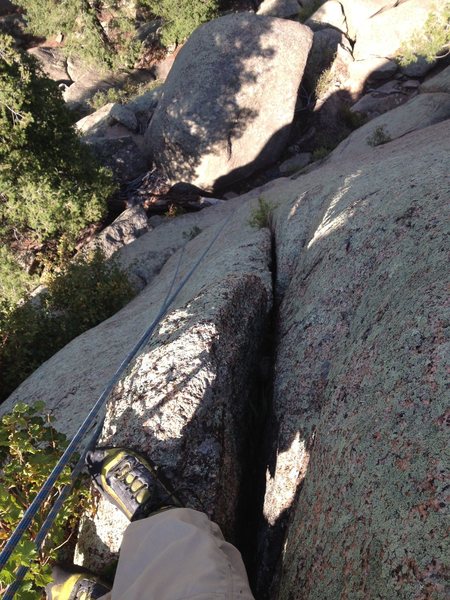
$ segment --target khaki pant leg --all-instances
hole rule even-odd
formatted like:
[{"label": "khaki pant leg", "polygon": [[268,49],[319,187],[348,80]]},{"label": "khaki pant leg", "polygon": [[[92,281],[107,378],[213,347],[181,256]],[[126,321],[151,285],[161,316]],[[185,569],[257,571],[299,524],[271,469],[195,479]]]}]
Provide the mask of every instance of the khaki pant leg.
[{"label": "khaki pant leg", "polygon": [[244,565],[240,554],[236,548],[225,541],[218,526],[209,520],[205,514],[190,509],[174,508],[130,524],[125,533],[121,549],[118,567],[112,591],[101,599],[103,600],[254,600],[250,590]]}]

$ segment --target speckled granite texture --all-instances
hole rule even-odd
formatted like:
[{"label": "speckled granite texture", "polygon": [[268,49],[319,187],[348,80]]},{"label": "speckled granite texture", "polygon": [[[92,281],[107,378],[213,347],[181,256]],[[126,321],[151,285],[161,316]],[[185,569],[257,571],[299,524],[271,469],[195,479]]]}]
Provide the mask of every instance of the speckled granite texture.
[{"label": "speckled granite texture", "polygon": [[[279,270],[285,292],[280,309],[275,384],[274,411],[279,431],[274,441],[273,471],[267,477],[265,517],[274,526],[292,506],[282,558],[281,600],[432,600],[444,600],[444,567],[449,548],[445,541],[445,518],[447,503],[445,464],[449,465],[445,429],[449,417],[445,365],[449,349],[448,270],[450,189],[448,171],[450,121],[411,134],[371,151],[359,162],[344,162],[333,168],[340,149],[320,173],[320,186],[312,175],[299,179],[298,200],[278,208],[276,223],[277,251],[285,266]],[[316,228],[305,231],[294,227],[312,193],[323,208]],[[334,191],[329,193],[330,181],[334,181]]]}]

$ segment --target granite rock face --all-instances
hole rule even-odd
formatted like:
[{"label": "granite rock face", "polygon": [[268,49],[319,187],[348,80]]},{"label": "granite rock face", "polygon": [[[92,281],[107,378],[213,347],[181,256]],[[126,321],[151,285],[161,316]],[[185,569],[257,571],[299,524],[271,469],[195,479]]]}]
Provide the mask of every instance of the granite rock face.
[{"label": "granite rock face", "polygon": [[406,103],[375,118],[356,130],[337,147],[330,156],[329,160],[336,165],[350,157],[359,158],[367,153],[371,154],[373,146],[383,146],[393,140],[398,139],[412,132],[440,122],[450,118],[450,95],[446,93],[424,93],[416,96]]},{"label": "granite rock face", "polygon": [[[448,267],[449,179],[444,157],[449,153],[449,121],[411,133],[385,146],[376,148],[358,161],[340,161],[338,174],[331,164],[321,167],[319,183],[316,171],[298,179],[297,198],[276,210],[275,229],[279,267],[279,291],[282,295],[274,386],[274,455],[268,463],[276,466],[268,471],[264,516],[270,525],[282,527],[290,510],[291,516],[282,557],[280,599],[333,600],[337,598],[444,599],[445,527],[445,421],[448,415],[445,399],[445,362],[448,357],[448,312],[444,303]],[[317,222],[305,219],[315,202]]]},{"label": "granite rock face", "polygon": [[429,78],[419,87],[422,92],[433,93],[445,93],[450,94],[450,65],[437,74]]},{"label": "granite rock face", "polygon": [[296,0],[264,0],[260,5],[257,11],[258,15],[272,16],[276,17],[285,18],[293,17],[297,16],[301,8],[299,2]]},{"label": "granite rock face", "polygon": [[67,71],[67,60],[60,48],[42,47],[36,47],[28,49],[28,53],[36,58],[46,76],[56,81],[67,81],[70,79]]},{"label": "granite rock face", "polygon": [[[176,306],[161,323],[156,334],[136,360],[109,400],[100,444],[130,447],[147,455],[157,463],[189,506],[202,510],[219,523],[229,539],[235,539],[240,487],[246,467],[244,459],[248,437],[251,380],[257,368],[261,342],[271,304],[270,255],[270,236],[267,229],[252,231],[248,225],[242,226],[248,220],[249,206],[243,205],[226,229],[222,238],[212,250]],[[78,560],[91,569],[99,568],[113,558],[119,549],[126,521],[102,502],[100,509],[94,520],[85,519],[77,552]],[[190,258],[201,254],[209,238],[218,231],[216,226],[198,236],[188,245],[191,249],[182,262],[182,270],[177,282],[193,264]],[[166,284],[175,270],[179,256],[174,256],[167,264],[159,279]],[[148,300],[157,293],[158,285],[156,281],[142,292],[139,298]]]},{"label": "granite rock face", "polygon": [[221,17],[198,28],[190,37],[179,53],[164,85],[162,95],[145,136],[147,150],[152,158],[172,182],[185,182],[206,190],[222,187],[247,176],[256,170],[274,162],[279,156],[287,141],[296,103],[298,90],[312,40],[312,31],[296,22],[275,18],[241,13]]},{"label": "granite rock face", "polygon": [[106,227],[91,241],[83,247],[81,252],[88,253],[96,248],[100,249],[107,260],[117,252],[117,251],[125,246],[134,242],[143,235],[150,229],[147,216],[144,209],[139,204],[123,211],[110,225]]},{"label": "granite rock face", "polygon": [[[404,42],[408,41],[411,37],[426,21],[430,13],[436,5],[432,0],[408,0],[404,2],[381,2],[382,6],[369,17],[356,27],[354,54],[355,60],[362,60],[374,57],[393,57]],[[349,2],[353,7],[359,7],[360,2]]]},{"label": "granite rock face", "polygon": [[[200,232],[198,215],[190,224],[187,214],[181,222],[179,236],[187,230],[186,246],[167,260],[167,255],[161,259],[165,265],[140,294],[120,312],[74,340],[37,370],[2,407],[3,412],[18,400],[30,403],[45,396],[47,409],[54,413],[56,428],[70,435],[78,427],[116,367],[159,311],[173,283],[176,287],[192,268],[220,227],[225,226],[222,233],[159,326],[153,338],[130,367],[127,375],[113,392],[108,405],[101,443],[124,445],[145,453],[157,462],[189,505],[205,511],[216,520],[229,538],[234,540],[236,533],[237,506],[246,465],[244,459],[250,434],[251,391],[260,356],[260,348],[272,302],[271,275],[271,243],[269,230],[251,228],[248,222],[257,204],[257,195],[205,209],[204,214],[214,213],[207,228]],[[76,559],[94,570],[103,566],[116,555],[126,523],[111,506],[101,506],[94,522],[84,519]],[[157,232],[152,252],[157,255],[165,229],[176,228],[174,222],[141,236],[136,243]]]},{"label": "granite rock face", "polygon": [[[402,106],[385,113],[353,132],[318,166],[311,163],[304,173],[280,180],[212,208],[164,221],[148,232],[146,216],[137,208],[131,223],[117,222],[104,234],[114,236],[114,254],[143,290],[130,304],[108,320],[75,339],[28,378],[0,409],[3,413],[18,401],[30,403],[44,398],[62,433],[73,434],[123,357],[161,307],[173,282],[182,280],[226,218],[230,218],[218,240],[109,399],[101,443],[134,447],[154,459],[186,500],[218,521],[228,539],[236,539],[238,507],[247,470],[250,412],[261,409],[254,384],[274,294],[275,301],[273,404],[265,432],[269,450],[264,462],[265,494],[259,533],[259,597],[283,600],[444,600],[444,533],[446,440],[443,430],[448,414],[445,399],[445,360],[449,349],[447,296],[449,199],[448,160],[450,126],[448,68],[424,83],[409,82],[419,94]],[[110,506],[101,500],[95,518],[84,517],[75,560],[96,571],[117,555],[126,521]],[[367,0],[359,4],[375,19],[391,11],[396,0]],[[157,110],[171,113],[164,91]],[[155,109],[154,97],[146,97],[143,112]],[[248,226],[258,213],[261,228]],[[250,17],[270,24],[277,19]],[[269,213],[261,216],[261,206],[269,206]],[[330,34],[320,29],[317,39]]]}]

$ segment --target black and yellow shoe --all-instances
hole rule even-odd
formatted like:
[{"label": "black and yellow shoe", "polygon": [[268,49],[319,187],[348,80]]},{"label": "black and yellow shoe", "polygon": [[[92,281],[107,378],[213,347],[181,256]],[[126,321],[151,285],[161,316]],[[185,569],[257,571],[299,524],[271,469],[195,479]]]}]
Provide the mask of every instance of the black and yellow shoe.
[{"label": "black and yellow shoe", "polygon": [[164,507],[171,506],[182,506],[181,502],[171,488],[170,483],[166,480],[153,463],[133,451],[122,448],[99,448],[88,453],[86,457],[86,465],[95,485],[101,494],[121,510],[127,517],[131,521],[140,519]]},{"label": "black and yellow shoe", "polygon": [[46,590],[47,600],[97,600],[109,592],[111,588],[106,585],[92,574],[88,572],[67,571],[60,567],[54,567],[52,572],[53,582],[47,585]]}]

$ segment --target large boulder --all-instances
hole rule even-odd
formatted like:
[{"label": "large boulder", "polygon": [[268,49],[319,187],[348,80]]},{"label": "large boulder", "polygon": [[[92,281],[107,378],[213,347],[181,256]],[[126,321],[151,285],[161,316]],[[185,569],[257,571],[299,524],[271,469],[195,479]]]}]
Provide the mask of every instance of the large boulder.
[{"label": "large boulder", "polygon": [[[394,2],[380,2],[386,6],[358,24],[356,31],[356,39],[354,47],[354,58],[358,61],[372,58],[385,57],[393,57],[405,42],[409,41],[415,32],[421,30],[430,13],[436,6],[436,2],[432,0],[408,0],[402,3]],[[359,2],[351,2],[352,6],[360,6]]]},{"label": "large boulder", "polygon": [[[290,202],[280,201],[273,218],[277,252],[277,280],[280,305],[274,387],[274,413],[271,420],[273,453],[268,459],[264,516],[267,525],[264,552],[274,555],[274,533],[288,523],[286,540],[280,540],[281,566],[281,588],[264,597],[294,600],[334,600],[338,598],[376,598],[382,600],[445,597],[446,529],[445,467],[446,439],[445,363],[448,358],[448,311],[445,304],[448,269],[446,241],[450,219],[448,200],[448,168],[442,157],[449,154],[450,125],[448,121],[404,135],[384,148],[374,148],[370,154],[328,164],[296,181],[297,192]],[[286,184],[274,194],[265,193],[266,202],[287,198]]]},{"label": "large boulder", "polygon": [[[361,25],[376,15],[386,11],[400,3],[399,0],[339,0],[345,15],[349,36],[354,40],[356,39],[358,30]],[[403,3],[405,0],[401,0]]]},{"label": "large boulder", "polygon": [[301,7],[300,6],[298,0],[264,0],[260,5],[257,11],[258,15],[272,16],[277,17],[286,18],[298,16]]},{"label": "large boulder", "polygon": [[277,159],[286,143],[294,113],[298,90],[312,40],[312,32],[301,24],[287,20],[242,13],[224,16],[200,27],[191,36],[178,55],[165,83],[162,96],[146,134],[146,147],[156,163],[172,182],[182,181],[206,190],[221,187],[247,176]]},{"label": "large boulder", "polygon": [[348,31],[346,18],[343,9],[342,4],[337,0],[328,0],[320,7],[306,20],[305,24],[310,27],[314,31],[326,28],[333,27],[347,35]]}]

